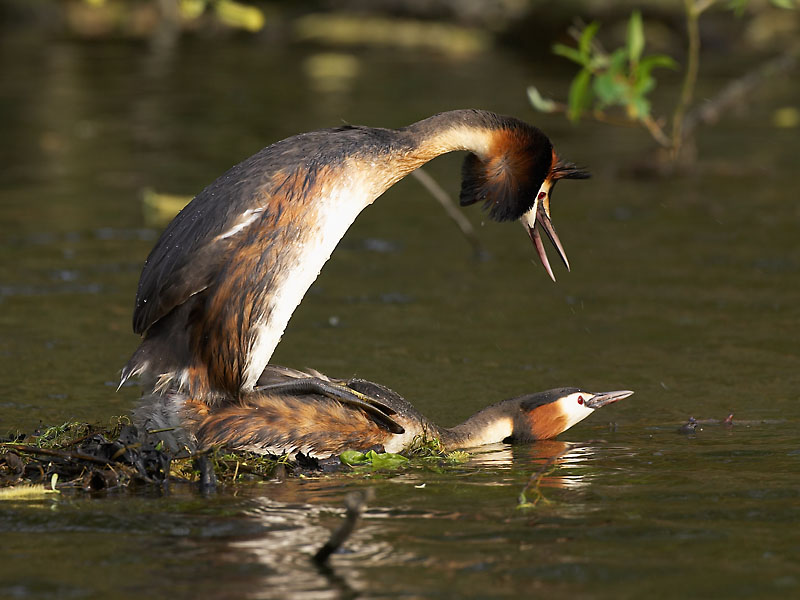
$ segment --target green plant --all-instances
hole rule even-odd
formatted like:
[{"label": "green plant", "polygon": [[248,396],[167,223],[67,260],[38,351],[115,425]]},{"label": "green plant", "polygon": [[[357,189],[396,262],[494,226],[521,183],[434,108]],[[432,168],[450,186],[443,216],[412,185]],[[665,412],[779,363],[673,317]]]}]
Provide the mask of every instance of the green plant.
[{"label": "green plant", "polygon": [[408,465],[409,459],[399,454],[387,453],[378,453],[373,450],[363,453],[352,450],[345,450],[339,457],[343,464],[352,467],[359,467],[370,470],[379,470],[383,469],[392,470]]},{"label": "green plant", "polygon": [[[669,119],[653,117],[649,95],[657,85],[653,72],[656,68],[676,69],[679,65],[671,56],[660,54],[643,56],[646,41],[641,14],[635,10],[629,19],[625,44],[608,53],[595,38],[600,25],[594,22],[582,28],[570,30],[577,43],[576,47],[559,44],[554,45],[553,52],[578,64],[581,68],[571,83],[567,103],[562,103],[543,97],[535,85],[528,88],[528,96],[534,108],[543,112],[562,112],[576,124],[584,114],[590,113],[596,120],[617,124],[634,124],[644,127],[661,148],[667,151],[665,155],[672,164],[678,162],[697,125],[705,120],[702,113],[689,113],[698,76],[700,49],[699,18],[718,0],[683,0],[686,22],[687,48],[681,92]],[[732,105],[764,78],[795,65],[798,50],[796,46],[788,50],[784,60],[768,63],[759,71],[731,84],[718,95],[715,107],[712,98],[711,111],[715,115],[722,109]],[[728,5],[737,15],[743,12],[748,0],[729,0]],[[785,9],[795,8],[796,0],[771,0],[772,5]],[[622,118],[612,111],[615,107],[622,108]]]},{"label": "green plant", "polygon": [[573,81],[569,93],[568,117],[576,123],[589,106],[594,95],[596,109],[602,111],[611,106],[625,107],[628,119],[646,123],[650,118],[650,103],[646,95],[656,86],[652,72],[655,67],[677,68],[677,64],[671,57],[664,55],[653,55],[642,57],[644,46],[644,37],[641,14],[636,10],[629,18],[627,44],[608,54],[597,44],[591,44],[599,28],[599,23],[592,23],[582,31],[577,48],[556,44],[552,51],[579,64],[582,68]]}]

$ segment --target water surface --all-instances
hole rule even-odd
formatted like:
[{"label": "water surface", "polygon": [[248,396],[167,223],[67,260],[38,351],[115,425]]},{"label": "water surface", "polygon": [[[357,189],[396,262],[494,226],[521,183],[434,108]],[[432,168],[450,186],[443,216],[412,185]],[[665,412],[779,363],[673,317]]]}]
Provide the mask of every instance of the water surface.
[{"label": "water surface", "polygon": [[[528,110],[523,90],[530,81],[557,94],[569,84],[539,62],[499,53],[466,62],[386,52],[359,53],[360,73],[350,89],[332,95],[317,92],[302,67],[312,48],[285,50],[235,43],[220,47],[189,41],[167,55],[134,44],[88,44],[8,38],[0,55],[3,144],[0,153],[0,430],[27,430],[75,418],[99,423],[129,411],[136,401],[136,387],[115,391],[119,370],[136,346],[130,320],[138,273],[159,232],[142,218],[141,189],[192,195],[241,158],[292,133],[347,121],[397,127],[442,110],[474,106],[520,116],[545,128],[563,155],[593,169],[592,181],[560,183],[553,204],[554,219],[573,266],[571,274],[556,264],[557,283],[549,282],[522,227],[485,222],[477,207],[467,211],[492,259],[476,262],[463,238],[414,180],[402,182],[359,217],[293,318],[273,361],[342,376],[356,375],[389,384],[442,424],[453,424],[490,402],[529,391],[576,384],[591,390],[634,389],[637,395],[594,415],[550,444],[488,447],[463,465],[439,471],[417,467],[399,474],[329,476],[241,486],[209,499],[180,488],[170,494],[92,498],[72,495],[0,508],[5,558],[0,566],[0,596],[21,598],[152,597],[190,598],[501,597],[790,597],[800,588],[798,395],[800,372],[796,328],[800,315],[800,258],[795,175],[798,132],[770,127],[771,108],[795,102],[798,84],[786,78],[744,117],[730,118],[702,134],[699,154],[707,159],[694,176],[639,181],[619,175],[622,168],[649,148],[641,133],[586,124],[578,128]],[[308,558],[341,519],[345,493],[373,487],[377,496],[344,554],[334,556],[329,571],[313,567]],[[517,495],[545,460],[569,449],[568,442],[581,445],[563,456],[543,482],[535,509],[518,510]],[[461,156],[435,160],[429,172],[456,194]],[[692,437],[676,433],[686,418],[721,419],[733,412],[733,428],[708,423]]]}]

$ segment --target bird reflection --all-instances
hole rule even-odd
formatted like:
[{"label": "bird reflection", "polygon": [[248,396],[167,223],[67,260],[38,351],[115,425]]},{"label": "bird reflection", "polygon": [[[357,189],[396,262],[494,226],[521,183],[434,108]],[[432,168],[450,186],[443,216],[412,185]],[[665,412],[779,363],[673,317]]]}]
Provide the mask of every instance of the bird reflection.
[{"label": "bird reflection", "polygon": [[593,455],[591,446],[583,443],[574,443],[555,440],[542,440],[534,444],[496,444],[482,448],[471,455],[468,464],[478,468],[497,468],[526,465],[533,471],[549,466],[541,480],[541,486],[559,489],[578,489],[586,487],[589,483],[585,476],[575,471],[574,467],[583,466]]}]

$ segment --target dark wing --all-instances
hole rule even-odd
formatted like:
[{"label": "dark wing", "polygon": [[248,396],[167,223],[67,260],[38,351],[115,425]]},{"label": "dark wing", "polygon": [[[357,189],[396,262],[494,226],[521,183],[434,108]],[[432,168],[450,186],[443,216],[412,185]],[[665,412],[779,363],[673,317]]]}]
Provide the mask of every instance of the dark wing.
[{"label": "dark wing", "polygon": [[270,365],[265,368],[253,391],[282,396],[301,397],[305,395],[320,395],[353,407],[359,408],[385,427],[394,434],[403,434],[405,429],[391,417],[397,413],[394,409],[374,396],[362,392],[356,387],[352,385],[353,381],[366,384],[369,391],[384,391],[399,396],[383,386],[362,380],[352,380],[348,382],[331,380],[322,374],[318,376],[304,373],[287,368]]},{"label": "dark wing", "polygon": [[248,208],[253,208],[264,195],[258,191],[262,184],[261,152],[231,169],[196,196],[169,224],[146,260],[139,282],[133,318],[134,332],[141,334],[176,307],[212,284],[219,262],[229,243],[228,239],[217,239],[220,235],[234,226]]},{"label": "dark wing", "polygon": [[133,319],[134,332],[141,334],[176,307],[211,285],[233,239],[219,237],[240,223],[246,210],[265,208],[262,218],[270,218],[268,202],[274,187],[274,175],[283,165],[293,167],[302,163],[305,153],[314,147],[314,140],[297,144],[298,138],[316,137],[324,132],[314,132],[273,144],[231,168],[202,191],[169,224],[148,257],[139,282]]},{"label": "dark wing", "polygon": [[309,174],[319,167],[342,162],[381,136],[391,140],[393,134],[388,131],[345,126],[297,135],[267,147],[230,169],[197,195],[175,218],[168,226],[147,259],[139,283],[133,320],[134,332],[141,334],[175,308],[212,285],[228,248],[235,242],[232,238],[219,238],[238,224],[247,210],[263,209],[262,219],[268,221],[278,217],[281,209],[279,201],[270,206],[270,200],[277,191],[276,175],[304,168]]}]

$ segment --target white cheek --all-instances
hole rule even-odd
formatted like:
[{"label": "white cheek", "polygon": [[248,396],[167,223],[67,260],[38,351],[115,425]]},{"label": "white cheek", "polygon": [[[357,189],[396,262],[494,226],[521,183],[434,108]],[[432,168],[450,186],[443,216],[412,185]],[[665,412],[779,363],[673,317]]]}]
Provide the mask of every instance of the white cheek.
[{"label": "white cheek", "polygon": [[568,424],[565,430],[571,427],[584,419],[594,412],[594,409],[589,408],[583,403],[579,403],[576,396],[571,396],[564,399],[560,400],[562,407],[563,414],[567,415]]}]

